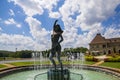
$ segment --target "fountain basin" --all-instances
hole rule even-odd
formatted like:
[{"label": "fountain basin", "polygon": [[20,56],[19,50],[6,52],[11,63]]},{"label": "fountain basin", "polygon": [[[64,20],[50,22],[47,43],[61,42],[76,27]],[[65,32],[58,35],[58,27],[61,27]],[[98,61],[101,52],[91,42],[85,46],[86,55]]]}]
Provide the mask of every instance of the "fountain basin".
[{"label": "fountain basin", "polygon": [[[99,80],[97,79],[101,80],[105,79],[103,80],[120,80],[120,72],[117,71],[113,69],[102,67],[92,66],[88,66],[86,65],[82,66],[83,70],[81,70],[81,66],[79,65],[74,65],[75,67],[75,69],[72,69],[70,65],[69,67],[68,64],[66,67],[70,68],[70,72],[78,73],[83,74],[84,79],[82,80]],[[34,80],[34,76],[40,73],[48,72],[47,71],[47,69],[51,66],[47,65],[47,66],[45,65],[41,68],[43,69],[37,70],[33,70],[33,66],[24,66],[11,68],[0,70],[0,80]],[[42,75],[44,76],[37,76],[39,77],[35,80],[47,80],[47,74]],[[72,74],[70,74],[74,76],[72,77],[76,77]],[[77,78],[74,80],[78,80]],[[20,77],[22,78],[19,78]]]}]

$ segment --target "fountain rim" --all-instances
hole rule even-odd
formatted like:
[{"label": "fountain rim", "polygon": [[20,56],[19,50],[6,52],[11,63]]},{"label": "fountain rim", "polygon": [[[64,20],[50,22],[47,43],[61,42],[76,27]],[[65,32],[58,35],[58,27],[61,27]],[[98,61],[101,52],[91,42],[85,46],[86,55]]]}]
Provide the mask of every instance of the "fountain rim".
[{"label": "fountain rim", "polygon": [[[77,65],[73,65],[77,68],[75,69],[80,69],[78,67],[82,66],[83,71],[84,70],[97,71],[99,70],[101,72],[105,72],[105,74],[110,74],[118,78],[120,78],[120,71],[114,68],[99,66],[85,65],[81,65],[75,64]],[[12,67],[8,68],[0,69],[0,78],[3,77],[7,76],[7,75],[17,72],[23,71],[27,70],[25,71],[29,70],[33,70],[34,65],[31,65],[27,66],[22,66]],[[43,66],[42,69],[47,69],[51,66],[49,65],[41,65]],[[72,68],[70,65],[64,65],[65,67]]]}]

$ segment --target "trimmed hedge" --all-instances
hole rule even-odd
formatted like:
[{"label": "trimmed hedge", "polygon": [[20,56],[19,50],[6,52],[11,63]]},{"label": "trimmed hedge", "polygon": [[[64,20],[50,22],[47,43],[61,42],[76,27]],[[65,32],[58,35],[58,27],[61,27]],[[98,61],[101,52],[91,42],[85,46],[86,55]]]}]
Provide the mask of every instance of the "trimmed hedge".
[{"label": "trimmed hedge", "polygon": [[120,56],[116,57],[111,57],[106,59],[105,61],[108,62],[120,62]]},{"label": "trimmed hedge", "polygon": [[85,60],[88,61],[94,61],[94,57],[92,56],[85,56]]}]

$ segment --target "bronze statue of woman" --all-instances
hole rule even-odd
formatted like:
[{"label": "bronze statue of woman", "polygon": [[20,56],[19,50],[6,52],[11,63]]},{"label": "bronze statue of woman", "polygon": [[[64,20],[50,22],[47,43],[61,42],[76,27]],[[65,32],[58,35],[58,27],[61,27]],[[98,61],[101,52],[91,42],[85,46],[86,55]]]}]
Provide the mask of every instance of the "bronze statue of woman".
[{"label": "bronze statue of woman", "polygon": [[63,40],[62,34],[63,32],[59,24],[56,24],[58,20],[57,19],[54,23],[53,28],[53,34],[51,36],[52,47],[50,57],[49,58],[53,65],[56,70],[56,64],[54,59],[53,58],[57,52],[57,56],[56,56],[61,68],[62,69],[63,69],[62,62],[60,58],[61,54],[61,45],[60,44]]}]

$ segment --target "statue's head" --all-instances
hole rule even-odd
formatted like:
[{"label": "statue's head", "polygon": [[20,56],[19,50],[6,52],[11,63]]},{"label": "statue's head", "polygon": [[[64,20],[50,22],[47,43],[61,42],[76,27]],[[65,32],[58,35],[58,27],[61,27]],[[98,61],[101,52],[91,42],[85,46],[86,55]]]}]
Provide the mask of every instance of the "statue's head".
[{"label": "statue's head", "polygon": [[54,31],[57,33],[63,33],[63,31],[58,23],[56,26],[55,24]]}]

